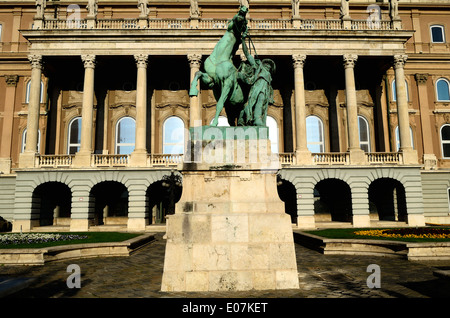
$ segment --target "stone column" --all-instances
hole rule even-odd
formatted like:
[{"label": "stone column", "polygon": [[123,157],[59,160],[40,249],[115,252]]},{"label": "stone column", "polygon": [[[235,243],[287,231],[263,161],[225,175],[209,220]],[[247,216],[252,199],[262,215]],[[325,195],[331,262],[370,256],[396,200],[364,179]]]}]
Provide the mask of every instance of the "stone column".
[{"label": "stone column", "polygon": [[0,152],[0,173],[9,174],[11,171],[11,151],[13,131],[14,108],[15,104],[16,88],[19,77],[18,75],[5,75],[5,80],[6,84],[4,110],[3,121],[3,125],[1,133],[2,138]]},{"label": "stone column", "polygon": [[423,159],[424,168],[428,170],[437,168],[437,159],[433,147],[433,143],[429,142],[432,138],[431,131],[430,110],[428,106],[428,97],[427,84],[428,74],[415,74],[415,78],[417,83],[418,89],[419,104],[422,133]]},{"label": "stone column", "polygon": [[354,69],[355,64],[357,60],[358,56],[353,54],[345,54],[343,58],[344,58],[345,78],[346,89],[345,93],[346,97],[347,119],[348,129],[348,150],[350,153],[350,162],[354,164],[361,164],[365,163],[365,154],[361,149],[359,145],[358,115],[357,106],[357,100],[355,84]]},{"label": "stone column", "polygon": [[146,136],[146,127],[147,123],[146,119],[147,109],[147,75],[148,55],[142,54],[134,55],[136,61],[137,67],[136,103],[136,122],[135,145],[135,149],[131,155],[130,160],[130,164],[133,166],[145,166],[147,161]]},{"label": "stone column", "polygon": [[[202,126],[201,101],[201,97],[200,93],[196,96],[190,96],[190,122],[189,127]],[[188,58],[190,65],[190,78],[191,83],[196,73],[200,70],[201,60],[202,56],[199,54],[188,54]]]},{"label": "stone column", "polygon": [[293,55],[294,76],[295,98],[295,106],[296,146],[295,144],[296,162],[298,164],[312,164],[312,157],[310,152],[307,147],[306,122],[306,114],[305,116],[306,108],[305,98],[304,81],[303,67],[306,59],[306,55]]},{"label": "stone column", "polygon": [[94,79],[95,59],[95,55],[82,55],[81,57],[84,64],[85,71],[84,82],[82,106],[82,125],[80,146],[80,150],[76,154],[74,160],[74,166],[90,166],[91,162],[93,133],[93,115],[94,93]]},{"label": "stone column", "polygon": [[407,94],[404,71],[404,66],[407,59],[407,55],[395,55],[394,58],[395,80],[396,88],[397,110],[398,122],[399,130],[400,148],[399,152],[402,152],[404,164],[411,164],[418,163],[417,154],[415,150],[411,147],[409,116]]},{"label": "stone column", "polygon": [[31,63],[31,82],[30,87],[28,108],[27,123],[27,133],[25,151],[19,155],[19,167],[23,168],[28,167],[34,167],[35,163],[35,156],[37,152],[38,133],[39,125],[40,101],[41,84],[42,66],[42,55],[29,55],[28,58]]}]

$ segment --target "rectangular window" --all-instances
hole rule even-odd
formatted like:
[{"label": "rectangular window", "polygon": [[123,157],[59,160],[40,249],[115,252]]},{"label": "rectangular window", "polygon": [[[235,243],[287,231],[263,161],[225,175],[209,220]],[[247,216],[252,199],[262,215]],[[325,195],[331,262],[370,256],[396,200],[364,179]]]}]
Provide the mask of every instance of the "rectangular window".
[{"label": "rectangular window", "polygon": [[444,29],[443,26],[431,26],[431,42],[434,43],[445,43]]}]

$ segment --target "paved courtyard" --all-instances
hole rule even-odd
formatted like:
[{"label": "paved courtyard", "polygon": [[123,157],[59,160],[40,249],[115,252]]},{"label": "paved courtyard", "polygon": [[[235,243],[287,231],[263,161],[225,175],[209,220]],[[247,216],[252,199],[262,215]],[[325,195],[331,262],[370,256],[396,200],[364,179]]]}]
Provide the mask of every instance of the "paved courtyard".
[{"label": "paved courtyard", "polygon": [[[157,233],[155,241],[142,248],[129,257],[123,257],[80,259],[49,263],[44,266],[0,266],[0,277],[28,277],[36,279],[26,288],[8,297],[13,298],[186,298],[215,298],[219,299],[234,298],[430,298],[450,297],[450,281],[433,275],[433,271],[439,269],[450,269],[450,261],[430,262],[413,262],[405,260],[382,257],[325,255],[295,243],[300,286],[297,290],[196,293],[188,292],[169,293],[160,291],[164,263],[165,243],[161,233]],[[81,288],[67,288],[66,280],[72,272],[66,272],[69,264],[77,264],[81,271]],[[371,264],[377,264],[381,271],[381,288],[368,288],[367,279],[372,272],[367,272],[367,267]]]}]

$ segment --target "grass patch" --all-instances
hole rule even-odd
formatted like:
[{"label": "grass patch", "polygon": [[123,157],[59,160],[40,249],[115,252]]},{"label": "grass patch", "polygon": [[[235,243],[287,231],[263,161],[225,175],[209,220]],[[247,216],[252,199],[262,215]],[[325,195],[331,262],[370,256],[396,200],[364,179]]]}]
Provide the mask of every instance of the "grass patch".
[{"label": "grass patch", "polygon": [[[450,233],[450,227],[435,227],[431,228],[425,227],[419,228],[369,228],[371,229],[366,228],[332,229],[328,229],[308,231],[303,232],[326,238],[337,239],[361,239],[384,240],[411,242],[450,242],[450,236],[441,238],[439,238],[434,234],[429,234],[430,237],[425,237],[427,233],[446,232]],[[359,231],[364,231],[367,233],[371,232],[375,235],[360,235],[354,234]],[[387,231],[387,236],[377,236],[381,231]],[[415,237],[417,233],[417,236],[423,236],[421,237]]]},{"label": "grass patch", "polygon": [[[76,244],[98,243],[115,242],[121,242],[138,236],[142,234],[136,233],[106,232],[70,232],[66,233],[62,232],[56,233],[31,233],[33,234],[59,234],[71,237],[75,236],[82,237],[81,239],[67,239],[43,242],[37,242],[33,239],[29,240],[29,243],[20,243],[0,244],[0,249],[9,249],[32,248],[40,248],[65,245]],[[2,233],[0,236],[0,241],[3,235],[21,235],[18,233]],[[23,233],[23,235],[30,234],[30,233]]]}]

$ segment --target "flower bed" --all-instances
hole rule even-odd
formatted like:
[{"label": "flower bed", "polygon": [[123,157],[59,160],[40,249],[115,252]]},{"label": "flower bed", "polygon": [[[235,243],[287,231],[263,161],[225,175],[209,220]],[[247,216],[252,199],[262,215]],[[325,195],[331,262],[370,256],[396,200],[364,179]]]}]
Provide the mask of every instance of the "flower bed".
[{"label": "flower bed", "polygon": [[14,233],[12,234],[4,234],[0,235],[0,245],[10,245],[31,244],[42,243],[62,241],[67,241],[85,239],[88,237],[81,235],[59,234],[35,233]]},{"label": "flower bed", "polygon": [[355,231],[355,235],[366,236],[370,236],[392,238],[411,238],[434,239],[450,239],[450,229],[446,228],[400,228],[398,229],[385,229],[363,230]]}]

